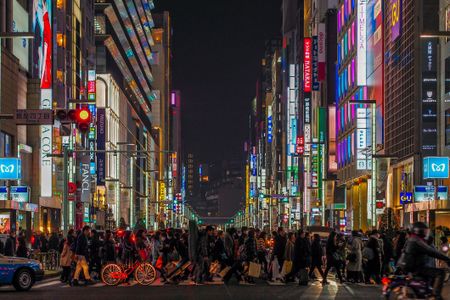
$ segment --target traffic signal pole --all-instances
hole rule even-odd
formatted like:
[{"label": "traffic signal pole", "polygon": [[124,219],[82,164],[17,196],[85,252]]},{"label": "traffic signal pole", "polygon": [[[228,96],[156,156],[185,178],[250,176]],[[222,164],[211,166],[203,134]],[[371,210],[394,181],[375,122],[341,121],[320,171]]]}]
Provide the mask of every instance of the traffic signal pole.
[{"label": "traffic signal pole", "polygon": [[68,147],[64,147],[63,152],[63,165],[64,163],[63,172],[63,228],[64,236],[68,236],[67,235],[69,228],[68,224],[69,220],[69,206],[68,195],[69,193],[68,188],[69,180],[68,163],[69,151]]}]

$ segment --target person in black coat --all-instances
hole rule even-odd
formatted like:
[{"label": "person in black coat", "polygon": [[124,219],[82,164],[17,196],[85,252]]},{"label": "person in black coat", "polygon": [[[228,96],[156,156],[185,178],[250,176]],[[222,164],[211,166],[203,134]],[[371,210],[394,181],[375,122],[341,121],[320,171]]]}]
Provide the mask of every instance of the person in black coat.
[{"label": "person in black coat", "polygon": [[284,262],[285,257],[285,251],[287,240],[283,227],[279,227],[278,230],[277,234],[275,237],[274,241],[273,256],[277,258],[279,263],[280,269],[280,271],[282,267]]},{"label": "person in black coat", "polygon": [[26,240],[24,234],[20,234],[18,238],[18,242],[17,253],[16,252],[17,257],[21,257],[26,258],[28,257],[28,249],[26,245]]},{"label": "person in black coat", "polygon": [[322,263],[323,249],[321,244],[321,240],[319,234],[314,234],[313,241],[311,247],[311,266],[309,274],[309,277],[312,277],[316,268],[317,268],[324,281],[325,281],[324,273],[322,269]]},{"label": "person in black coat", "polygon": [[326,279],[329,271],[332,267],[334,267],[341,283],[343,283],[343,280],[342,275],[340,270],[341,260],[338,253],[338,244],[337,235],[335,231],[331,232],[328,238],[326,248],[327,266],[324,275],[324,279],[323,284],[327,284],[328,283]]},{"label": "person in black coat", "polygon": [[16,234],[15,232],[11,232],[9,237],[7,239],[5,244],[4,255],[7,256],[15,256],[16,252]]},{"label": "person in black coat", "polygon": [[115,242],[112,234],[111,231],[107,231],[105,237],[105,241],[103,247],[103,258],[104,262],[115,262],[116,260],[115,246]]},{"label": "person in black coat", "polygon": [[305,269],[307,266],[307,244],[305,238],[305,233],[302,229],[298,231],[297,239],[295,240],[294,249],[294,257],[292,269],[290,273],[288,273],[285,277],[285,282],[292,281],[294,276],[302,269]]},{"label": "person in black coat", "polygon": [[73,281],[73,285],[78,285],[78,281],[81,270],[83,270],[83,273],[86,280],[86,283],[91,284],[92,282],[89,271],[89,267],[87,262],[89,257],[89,253],[88,238],[90,234],[90,226],[84,226],[82,232],[78,235],[76,243],[76,250],[75,252],[77,261],[76,268]]}]

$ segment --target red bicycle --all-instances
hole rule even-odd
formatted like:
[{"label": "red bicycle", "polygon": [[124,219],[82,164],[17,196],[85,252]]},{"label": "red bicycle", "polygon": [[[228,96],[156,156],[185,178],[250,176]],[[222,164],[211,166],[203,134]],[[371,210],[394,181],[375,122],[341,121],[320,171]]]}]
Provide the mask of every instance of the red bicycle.
[{"label": "red bicycle", "polygon": [[137,260],[134,264],[130,265],[123,266],[113,263],[108,264],[104,266],[101,272],[101,278],[103,283],[109,286],[113,286],[117,285],[122,282],[126,281],[134,271],[134,278],[139,284],[144,285],[149,285],[155,281],[157,276],[156,270],[150,263]]}]

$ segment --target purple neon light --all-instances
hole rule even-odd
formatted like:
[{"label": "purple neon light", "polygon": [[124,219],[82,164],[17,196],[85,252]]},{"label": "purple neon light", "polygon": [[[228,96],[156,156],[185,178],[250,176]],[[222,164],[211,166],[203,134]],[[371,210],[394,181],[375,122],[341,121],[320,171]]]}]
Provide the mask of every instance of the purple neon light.
[{"label": "purple neon light", "polygon": [[171,104],[172,106],[176,106],[176,94],[177,93],[173,92],[171,94]]}]

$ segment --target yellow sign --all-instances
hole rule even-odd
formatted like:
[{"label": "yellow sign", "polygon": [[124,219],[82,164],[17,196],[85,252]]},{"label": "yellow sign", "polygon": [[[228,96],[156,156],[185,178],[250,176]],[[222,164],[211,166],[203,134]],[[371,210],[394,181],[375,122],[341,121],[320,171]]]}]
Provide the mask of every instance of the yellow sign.
[{"label": "yellow sign", "polygon": [[159,200],[162,201],[166,200],[166,187],[164,182],[160,182],[159,185]]}]

